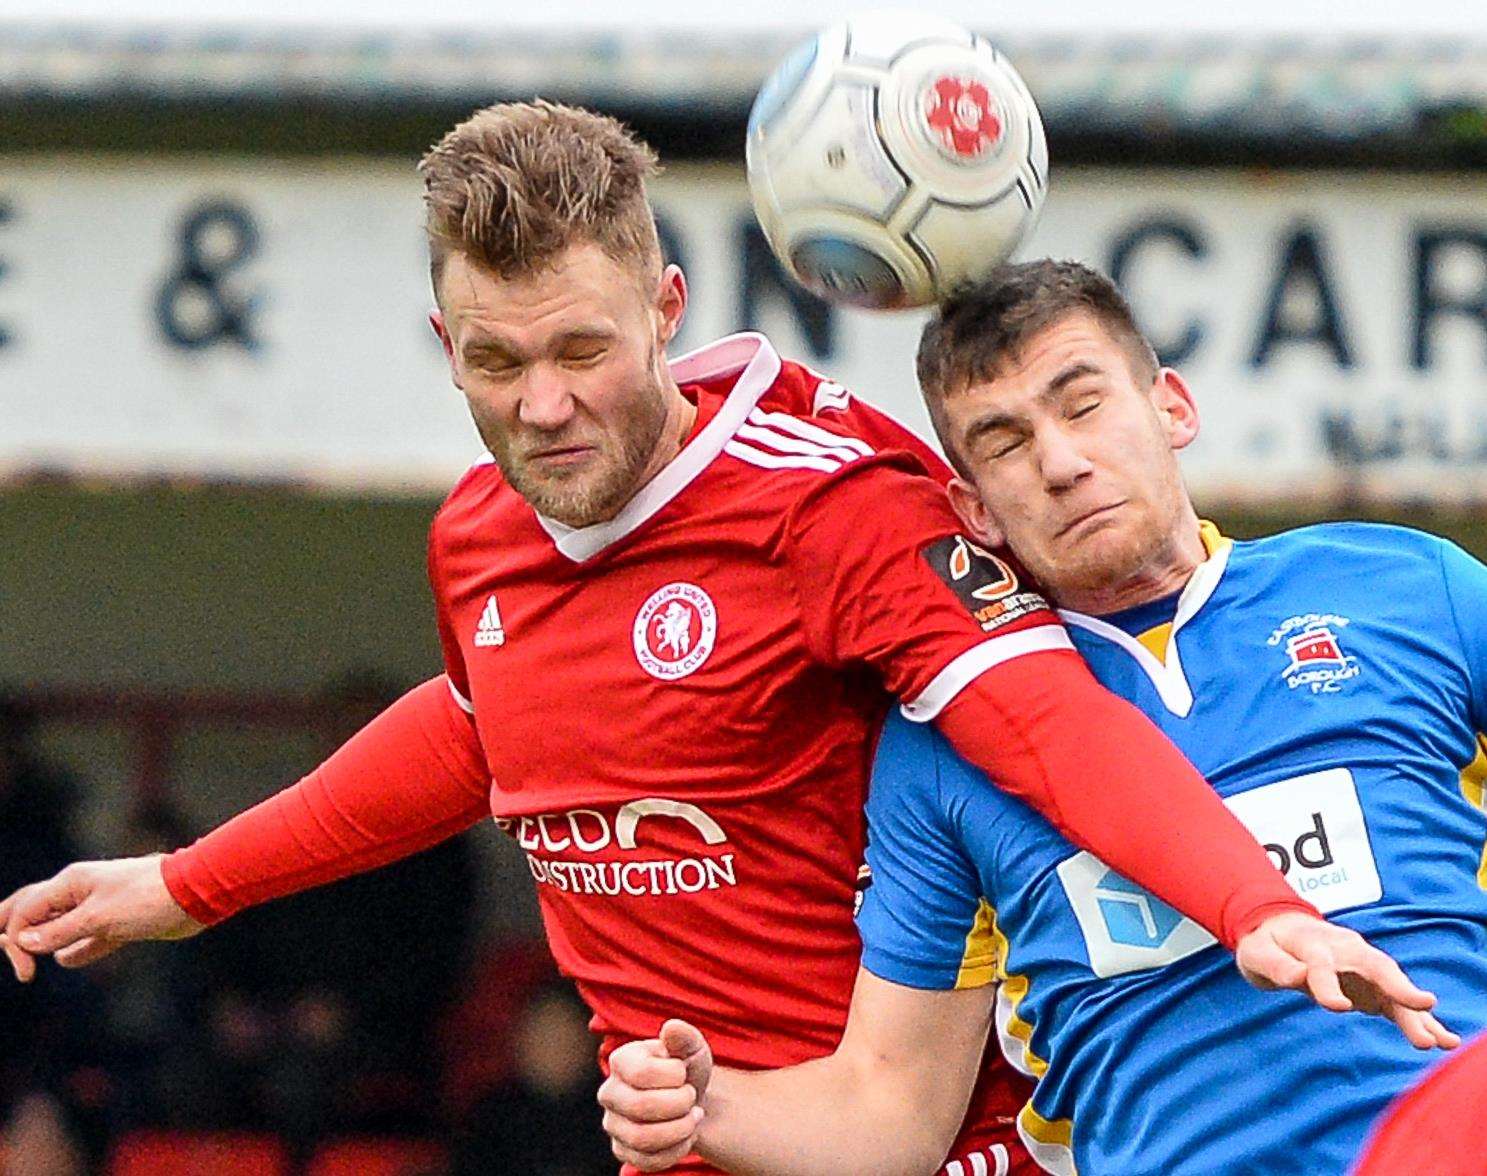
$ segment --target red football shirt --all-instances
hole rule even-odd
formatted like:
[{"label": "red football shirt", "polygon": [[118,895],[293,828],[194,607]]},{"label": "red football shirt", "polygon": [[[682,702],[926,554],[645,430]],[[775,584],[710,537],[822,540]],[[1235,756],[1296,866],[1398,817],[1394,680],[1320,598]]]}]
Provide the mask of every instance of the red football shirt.
[{"label": "red football shirt", "polygon": [[[492,813],[525,850],[555,958],[588,1000],[606,1047],[654,1033],[667,1015],[683,1015],[703,1029],[724,1065],[782,1066],[831,1052],[840,1036],[860,953],[853,918],[856,872],[863,859],[865,787],[876,734],[893,694],[915,700],[966,650],[1019,633],[1017,651],[1066,647],[1067,640],[1039,596],[1008,587],[995,620],[984,629],[919,555],[920,547],[955,537],[958,525],[923,464],[941,464],[911,433],[801,367],[782,362],[761,336],[741,335],[678,362],[674,374],[698,405],[698,425],[684,451],[611,522],[575,531],[538,517],[489,462],[472,469],[441,509],[431,532],[430,561],[449,680],[459,703],[471,713],[490,769]],[[1001,1140],[1016,1137],[1001,1121],[1021,1093],[1009,1091],[993,1110]]]}]

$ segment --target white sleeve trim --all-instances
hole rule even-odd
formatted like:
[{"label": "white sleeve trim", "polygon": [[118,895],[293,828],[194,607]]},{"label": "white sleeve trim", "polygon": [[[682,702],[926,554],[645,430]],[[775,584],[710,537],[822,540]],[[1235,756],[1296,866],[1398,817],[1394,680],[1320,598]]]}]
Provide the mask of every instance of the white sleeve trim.
[{"label": "white sleeve trim", "polygon": [[1047,624],[1029,629],[991,638],[963,652],[942,669],[917,697],[901,705],[900,711],[908,720],[921,723],[931,721],[973,681],[986,671],[1009,660],[1032,653],[1075,649],[1067,631],[1059,624]]},{"label": "white sleeve trim", "polygon": [[475,712],[472,702],[463,695],[455,686],[452,680],[446,674],[446,682],[450,692],[456,702],[463,711],[473,716]]}]

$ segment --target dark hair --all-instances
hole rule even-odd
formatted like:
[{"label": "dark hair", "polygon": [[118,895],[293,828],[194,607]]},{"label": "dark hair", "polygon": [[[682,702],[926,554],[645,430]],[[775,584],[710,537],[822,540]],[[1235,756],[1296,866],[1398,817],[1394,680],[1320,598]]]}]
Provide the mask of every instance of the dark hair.
[{"label": "dark hair", "polygon": [[1072,312],[1091,313],[1126,350],[1133,375],[1148,382],[1155,378],[1160,366],[1152,346],[1139,329],[1129,305],[1111,279],[1076,261],[1045,259],[1000,266],[983,280],[956,288],[943,302],[924,328],[917,353],[917,376],[933,425],[951,461],[963,475],[967,473],[950,436],[943,402],[975,383],[994,378],[1008,360],[1014,359],[1034,336]]}]

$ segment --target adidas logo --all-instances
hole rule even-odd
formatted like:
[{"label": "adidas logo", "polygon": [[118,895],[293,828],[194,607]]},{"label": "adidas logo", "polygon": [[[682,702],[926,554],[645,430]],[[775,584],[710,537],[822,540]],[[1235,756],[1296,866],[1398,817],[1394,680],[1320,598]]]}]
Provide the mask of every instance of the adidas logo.
[{"label": "adidas logo", "polygon": [[506,638],[497,603],[496,597],[493,593],[489,598],[479,620],[474,639],[474,645],[478,648],[505,645]]}]

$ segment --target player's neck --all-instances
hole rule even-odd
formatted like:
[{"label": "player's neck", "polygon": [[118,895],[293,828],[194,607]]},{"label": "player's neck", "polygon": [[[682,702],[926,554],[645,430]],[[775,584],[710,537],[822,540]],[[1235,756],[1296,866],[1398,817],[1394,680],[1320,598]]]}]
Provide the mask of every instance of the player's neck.
[{"label": "player's neck", "polygon": [[1110,615],[1175,595],[1183,590],[1196,570],[1209,557],[1201,536],[1197,514],[1188,506],[1171,534],[1134,573],[1116,582],[1054,593],[1059,607],[1094,616]]},{"label": "player's neck", "polygon": [[685,445],[695,423],[698,410],[697,405],[686,398],[668,372],[665,378],[664,393],[666,405],[666,415],[651,456],[635,485],[636,494],[675,459]]}]

